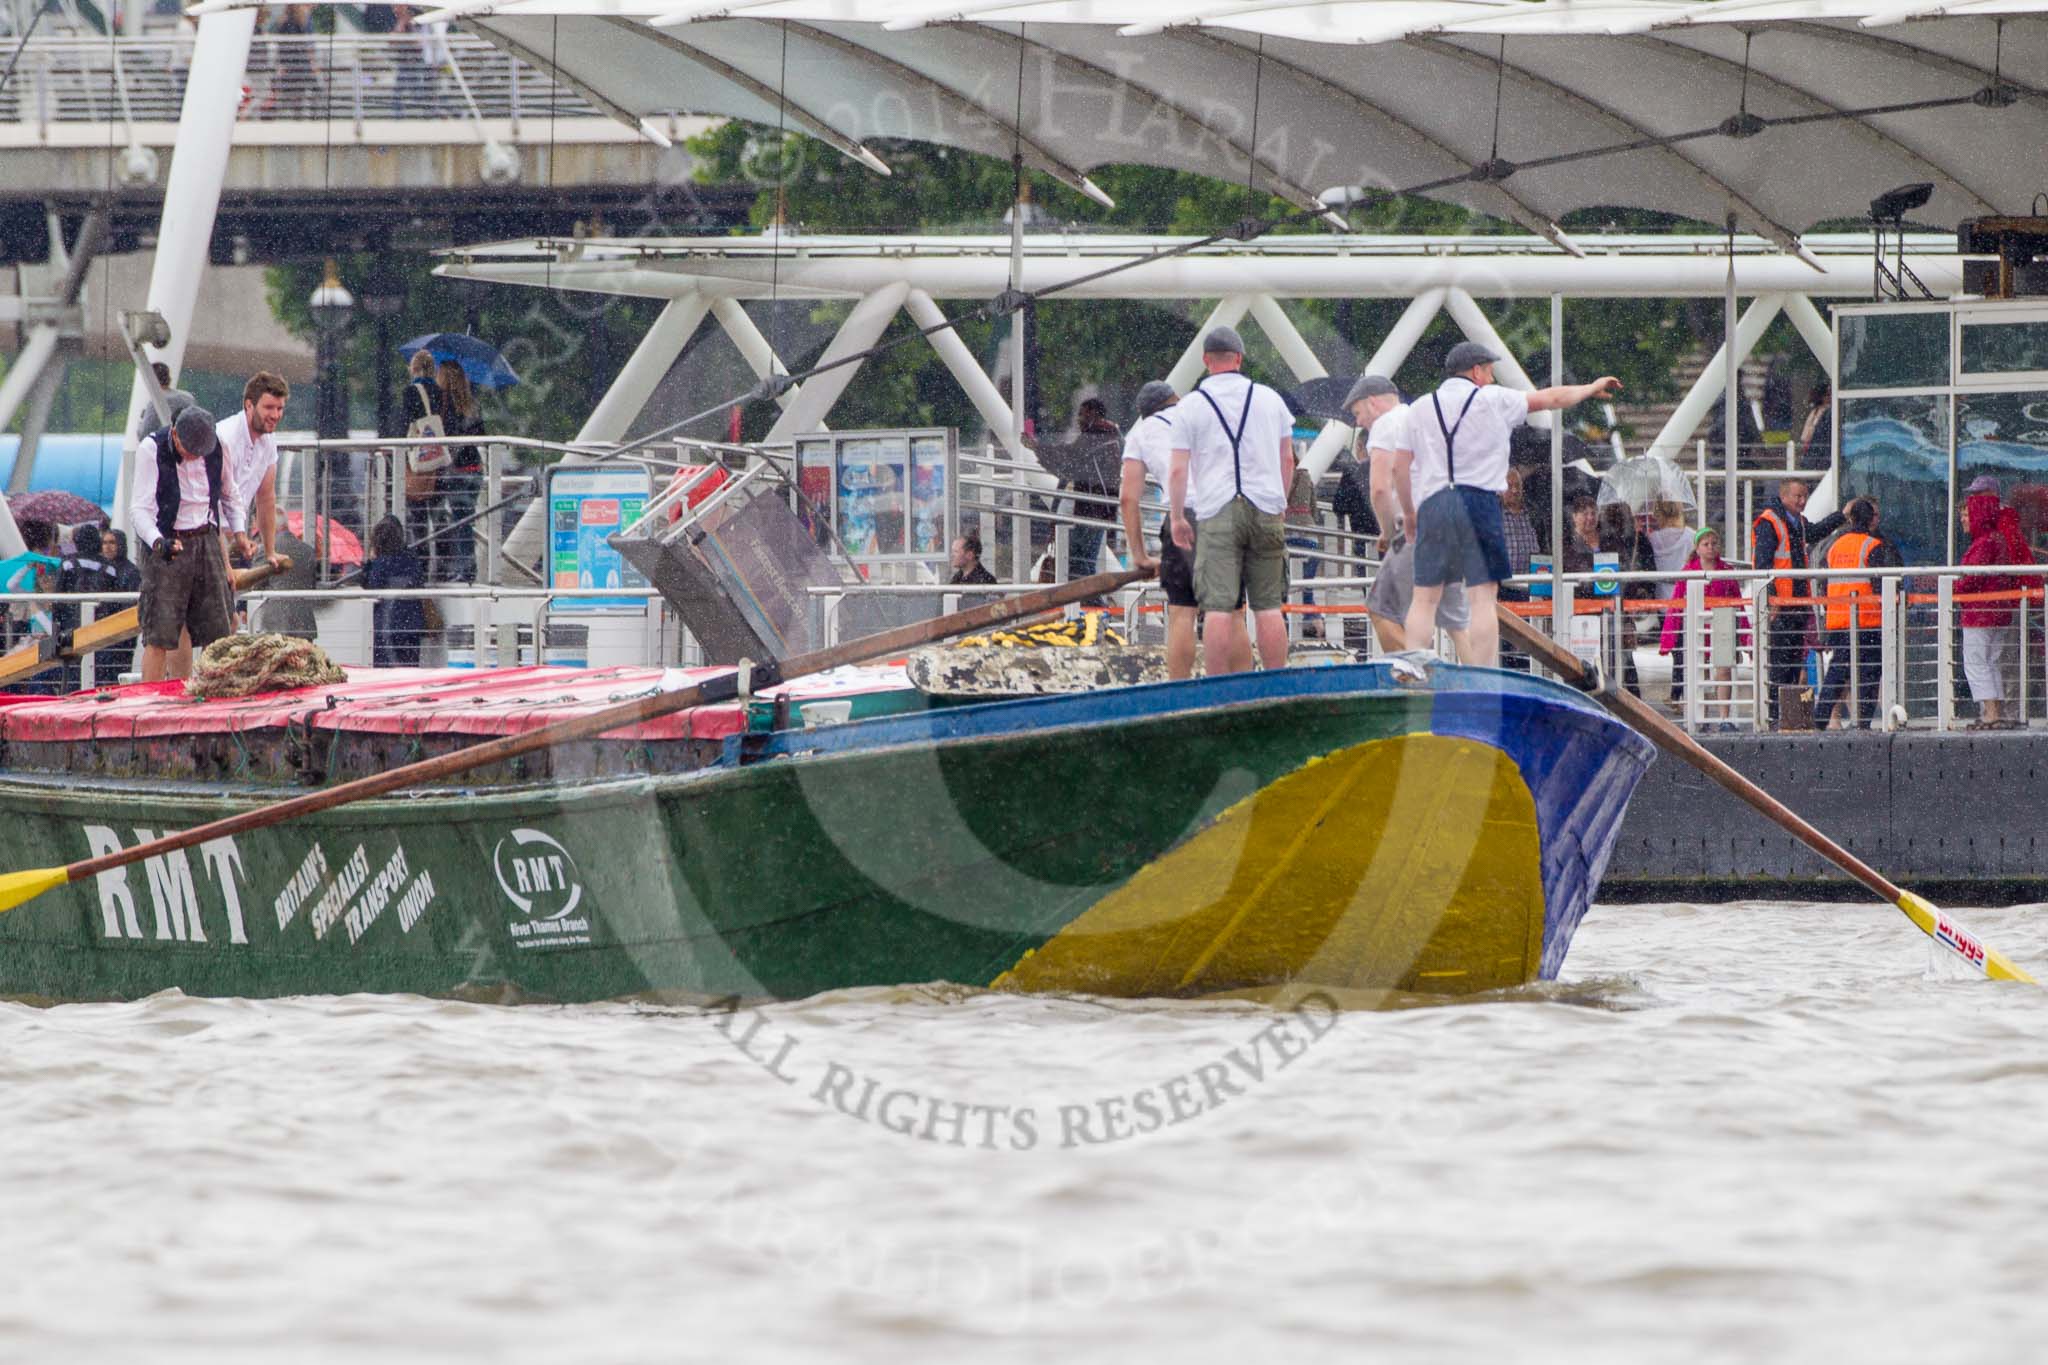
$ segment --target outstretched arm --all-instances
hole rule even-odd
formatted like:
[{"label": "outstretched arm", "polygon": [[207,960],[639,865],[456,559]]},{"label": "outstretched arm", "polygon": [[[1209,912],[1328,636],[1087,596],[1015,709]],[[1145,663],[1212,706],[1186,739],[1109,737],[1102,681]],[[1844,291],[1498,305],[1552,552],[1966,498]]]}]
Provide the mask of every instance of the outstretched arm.
[{"label": "outstretched arm", "polygon": [[1605,376],[1588,384],[1564,385],[1536,390],[1527,396],[1529,411],[1536,412],[1569,408],[1585,401],[1612,397],[1621,391],[1620,381],[1612,376]]}]

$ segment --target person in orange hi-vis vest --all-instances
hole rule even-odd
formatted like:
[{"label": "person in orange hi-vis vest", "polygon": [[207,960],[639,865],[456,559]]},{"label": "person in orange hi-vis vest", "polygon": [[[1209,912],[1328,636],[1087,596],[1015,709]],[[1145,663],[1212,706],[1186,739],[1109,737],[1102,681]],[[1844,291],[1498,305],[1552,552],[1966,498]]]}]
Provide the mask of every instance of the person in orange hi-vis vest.
[{"label": "person in orange hi-vis vest", "polygon": [[[1874,724],[1881,674],[1881,603],[1875,578],[1831,578],[1825,583],[1827,644],[1834,653],[1817,701],[1816,714],[1821,728],[1826,728],[1836,703],[1844,701],[1854,662],[1857,695],[1855,715],[1845,722],[1845,728]],[[1874,500],[1860,496],[1843,508],[1848,527],[1828,547],[1825,568],[1841,570],[1898,567],[1903,563],[1892,546],[1877,535],[1878,507]]]},{"label": "person in orange hi-vis vest", "polygon": [[1757,512],[1752,528],[1752,545],[1755,565],[1778,571],[1770,582],[1766,697],[1772,729],[1779,726],[1780,687],[1800,683],[1813,617],[1813,609],[1796,601],[1811,596],[1811,581],[1796,574],[1809,566],[1809,550],[1845,524],[1841,511],[1813,523],[1803,517],[1809,494],[1807,483],[1797,478],[1781,481],[1774,499]]}]

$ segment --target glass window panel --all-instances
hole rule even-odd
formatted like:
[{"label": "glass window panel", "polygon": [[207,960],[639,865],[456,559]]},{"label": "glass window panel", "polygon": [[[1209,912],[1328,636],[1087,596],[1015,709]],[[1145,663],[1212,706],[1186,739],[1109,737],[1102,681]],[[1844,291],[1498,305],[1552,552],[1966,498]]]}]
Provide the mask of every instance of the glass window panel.
[{"label": "glass window panel", "polygon": [[1965,322],[1961,330],[1961,368],[1965,374],[1997,374],[2048,370],[2048,320],[1990,324]]},{"label": "glass window panel", "polygon": [[1948,312],[1914,312],[1893,314],[1856,314],[1842,317],[1840,329],[1840,385],[1844,389],[1901,388],[1947,385],[1951,379]]},{"label": "glass window panel", "polygon": [[1989,475],[1998,480],[2003,501],[2019,511],[2022,526],[2037,556],[2048,557],[2048,391],[1969,394],[1960,400],[1957,412],[1957,483],[1959,497],[1978,476]]},{"label": "glass window panel", "polygon": [[1881,514],[1880,533],[1896,547],[1906,564],[1939,564],[1948,560],[1950,399],[1945,395],[1841,399],[1841,501],[1861,495],[1876,498]]}]

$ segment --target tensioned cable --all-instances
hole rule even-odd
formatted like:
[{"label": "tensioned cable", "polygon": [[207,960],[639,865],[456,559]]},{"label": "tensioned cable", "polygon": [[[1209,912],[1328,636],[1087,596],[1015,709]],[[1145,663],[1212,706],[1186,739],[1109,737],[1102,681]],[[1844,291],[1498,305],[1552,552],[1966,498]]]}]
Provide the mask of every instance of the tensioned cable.
[{"label": "tensioned cable", "polygon": [[0,92],[4,92],[13,77],[16,68],[28,42],[38,26],[47,6],[39,5],[16,45],[4,74],[0,74]]},{"label": "tensioned cable", "polygon": [[1504,98],[1505,60],[1505,33],[1499,37],[1496,67],[1496,87],[1489,163],[1497,163],[1499,156],[1500,128]]},{"label": "tensioned cable", "polygon": [[[1715,125],[1661,137],[1645,137],[1514,163],[1493,160],[1459,173],[1399,188],[1365,191],[1342,200],[1296,209],[1269,221],[1247,219],[1229,228],[1031,290],[1013,289],[961,315],[878,342],[865,349],[780,378],[780,384],[799,382],[847,365],[856,365],[912,342],[965,323],[1003,316],[1033,302],[1107,278],[1233,240],[1246,241],[1278,228],[1309,222],[1328,212],[1341,211],[1383,199],[1425,194],[1463,183],[1496,183],[1522,172],[1644,150],[1667,148],[1712,137],[1746,138],[1764,130],[1947,108],[1980,102],[1981,91],[1968,94],[1821,112],[1767,117],[1740,113]],[[623,445],[590,454],[594,462],[618,457],[663,439],[763,393],[759,387]],[[1504,46],[1501,75],[1504,80]]]},{"label": "tensioned cable", "polygon": [[786,178],[788,150],[786,125],[787,93],[788,20],[779,21],[780,36],[780,58],[777,91],[776,192],[773,224],[777,232],[777,249],[771,254],[770,343],[768,366],[771,374],[782,366],[782,319],[779,304],[779,268],[781,256],[780,242],[787,229]]},{"label": "tensioned cable", "polygon": [[1255,180],[1262,90],[1264,33],[1259,33],[1255,50],[1254,88],[1250,138],[1247,150],[1247,172],[1246,189],[1248,197],[1255,195]]}]

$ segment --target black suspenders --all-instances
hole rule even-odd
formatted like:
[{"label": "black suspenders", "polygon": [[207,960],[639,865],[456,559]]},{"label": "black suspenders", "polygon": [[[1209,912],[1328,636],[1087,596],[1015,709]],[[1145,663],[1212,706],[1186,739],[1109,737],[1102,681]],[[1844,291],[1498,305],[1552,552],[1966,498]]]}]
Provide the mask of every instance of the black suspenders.
[{"label": "black suspenders", "polygon": [[1247,391],[1237,430],[1232,432],[1226,418],[1213,397],[1198,384],[1196,390],[1210,406],[1231,445],[1233,453],[1233,471],[1237,497],[1243,497],[1241,462],[1241,442],[1248,428],[1250,408],[1255,394],[1256,385],[1247,379]]},{"label": "black suspenders", "polygon": [[1455,486],[1454,439],[1480,390],[1476,384],[1461,410],[1456,423],[1446,427],[1438,393],[1433,393],[1431,399],[1438,426],[1444,437],[1447,469],[1447,476],[1451,485]]}]

